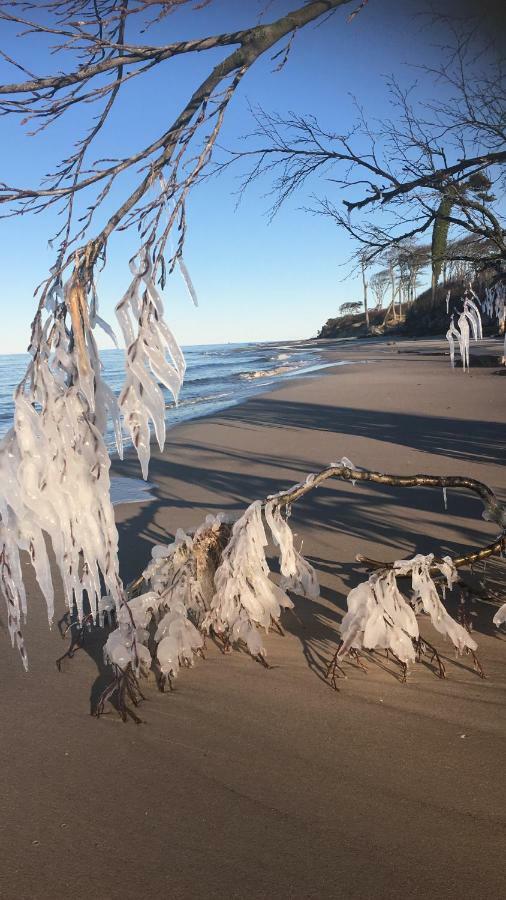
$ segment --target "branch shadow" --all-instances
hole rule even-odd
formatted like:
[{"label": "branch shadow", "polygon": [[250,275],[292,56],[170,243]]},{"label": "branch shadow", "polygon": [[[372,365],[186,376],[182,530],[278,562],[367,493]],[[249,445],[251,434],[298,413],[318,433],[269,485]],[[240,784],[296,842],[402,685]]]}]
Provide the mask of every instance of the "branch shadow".
[{"label": "branch shadow", "polygon": [[280,400],[271,395],[267,398],[255,398],[242,405],[230,408],[220,413],[220,421],[233,424],[258,425],[265,427],[319,430],[343,435],[356,435],[428,452],[457,459],[501,464],[505,457],[504,425],[500,422],[480,421],[441,416],[432,416],[349,407]]}]

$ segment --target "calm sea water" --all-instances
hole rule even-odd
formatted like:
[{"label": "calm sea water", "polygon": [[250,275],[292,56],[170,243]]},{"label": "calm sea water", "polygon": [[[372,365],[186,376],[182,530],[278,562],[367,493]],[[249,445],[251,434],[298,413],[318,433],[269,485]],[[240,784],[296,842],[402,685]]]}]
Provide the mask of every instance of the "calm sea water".
[{"label": "calm sea water", "polygon": [[[239,402],[279,381],[297,375],[316,371],[330,364],[317,347],[292,344],[234,344],[191,346],[184,349],[187,365],[187,372],[177,408],[170,394],[166,391],[167,415],[168,427],[214,412]],[[22,377],[29,359],[27,354],[0,355],[0,438],[12,426],[12,398],[14,389]],[[122,350],[102,351],[101,357],[104,365],[104,377],[117,394],[121,389],[124,373],[124,355]],[[110,433],[107,441],[112,450],[115,441]]]}]

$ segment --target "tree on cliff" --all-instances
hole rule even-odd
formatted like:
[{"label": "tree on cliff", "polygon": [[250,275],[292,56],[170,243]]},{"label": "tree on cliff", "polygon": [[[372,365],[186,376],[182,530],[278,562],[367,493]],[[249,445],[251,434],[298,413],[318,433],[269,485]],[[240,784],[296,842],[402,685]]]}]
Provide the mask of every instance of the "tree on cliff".
[{"label": "tree on cliff", "polygon": [[[419,66],[435,82],[432,99],[412,99],[412,92],[390,77],[386,85],[392,103],[392,116],[386,120],[375,121],[357,101],[357,122],[345,135],[325,126],[312,115],[273,113],[257,107],[254,111],[256,128],[248,137],[247,149],[229,150],[218,166],[218,170],[239,162],[248,165],[241,184],[243,190],[260,177],[271,181],[273,198],[272,213],[294,193],[320,176],[332,184],[333,193],[315,197],[309,211],[328,217],[351,236],[358,247],[357,258],[359,268],[365,255],[369,261],[380,259],[387,249],[426,236],[432,236],[433,281],[437,283],[445,256],[449,230],[454,240],[464,236],[488,242],[487,265],[500,270],[506,261],[506,230],[501,202],[504,196],[506,165],[504,110],[506,106],[506,87],[503,61],[497,49],[481,47],[472,31],[453,32],[452,45],[441,48],[441,64],[435,68]],[[453,244],[454,255],[460,246],[462,261],[466,261],[466,243]]]}]

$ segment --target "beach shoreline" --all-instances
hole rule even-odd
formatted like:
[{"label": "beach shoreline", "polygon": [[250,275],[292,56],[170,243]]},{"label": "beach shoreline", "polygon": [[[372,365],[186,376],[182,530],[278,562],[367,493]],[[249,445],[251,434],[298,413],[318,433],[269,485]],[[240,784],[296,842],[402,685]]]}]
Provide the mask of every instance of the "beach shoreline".
[{"label": "beach shoreline", "polygon": [[[322,589],[318,602],[295,597],[295,616],[287,612],[282,621],[285,633],[266,636],[269,671],[241,652],[224,655],[209,641],[205,660],[179,674],[173,694],[160,694],[152,683],[146,686],[142,726],[123,725],[113,710],[99,721],[89,717],[89,703],[105,683],[100,641],[92,637],[59,674],[53,662],[68,647],[55,628],[49,633],[44,604],[27,563],[26,580],[32,601],[25,636],[31,670],[25,674],[4,633],[0,669],[4,696],[1,759],[8,772],[1,837],[4,850],[0,897],[74,897],[133,898],[146,891],[178,898],[355,898],[500,897],[503,887],[504,799],[500,772],[506,737],[506,638],[492,626],[493,603],[475,605],[474,631],[487,680],[479,679],[469,658],[456,659],[434,630],[423,627],[447,660],[448,679],[440,681],[429,662],[416,665],[407,685],[401,685],[395,663],[368,658],[366,674],[351,660],[335,694],[325,680],[325,669],[337,642],[348,591],[365,577],[356,553],[387,561],[426,552],[452,555],[492,541],[498,528],[482,519],[478,500],[449,490],[446,510],[441,491],[336,483],[322,485],[291,510],[296,542],[317,571]],[[211,513],[240,514],[250,502],[281,490],[345,455],[358,467],[404,474],[465,474],[487,483],[505,502],[504,449],[506,410],[500,367],[450,370],[445,341],[419,341],[367,341],[328,350],[346,359],[370,358],[373,364],[336,366],[313,376],[288,379],[238,405],[169,429],[163,454],[153,447],[149,476],[155,498],[116,506],[122,577],[126,583],[141,573],[155,544],[170,540],[177,528],[194,529]],[[111,468],[115,477],[140,478],[139,464],[131,451]],[[504,586],[505,562],[497,558],[486,565],[490,583]],[[495,354],[496,343],[485,341],[478,352]],[[56,606],[63,613],[61,591]]]}]

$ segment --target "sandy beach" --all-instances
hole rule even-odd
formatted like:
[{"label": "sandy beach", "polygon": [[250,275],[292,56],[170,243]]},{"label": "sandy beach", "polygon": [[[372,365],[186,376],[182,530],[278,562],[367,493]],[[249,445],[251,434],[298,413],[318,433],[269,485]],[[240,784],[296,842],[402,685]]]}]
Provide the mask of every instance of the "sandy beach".
[{"label": "sandy beach", "polygon": [[[425,627],[447,660],[447,680],[439,681],[430,665],[419,664],[403,686],[395,665],[383,659],[367,663],[367,674],[350,661],[336,694],[324,679],[325,668],[337,641],[348,590],[366,577],[356,553],[391,561],[417,553],[455,554],[491,542],[498,529],[482,519],[478,500],[450,491],[446,512],[441,491],[334,484],[322,486],[293,508],[294,528],[321,581],[320,601],[295,600],[296,615],[285,614],[284,634],[267,637],[269,671],[239,651],[225,657],[210,643],[206,660],[179,675],[174,693],[161,695],[153,684],[145,686],[144,725],[123,724],[113,709],[99,721],[89,716],[90,704],[107,682],[97,635],[57,672],[54,661],[67,648],[56,627],[48,632],[45,606],[27,562],[27,585],[35,598],[25,632],[31,670],[26,675],[2,623],[2,717],[1,734],[2,788],[0,898],[18,898],[183,898],[494,898],[504,896],[506,697],[506,636],[492,626],[493,605],[476,604],[475,631],[487,680],[480,680],[467,658],[455,660],[450,648]],[[195,528],[211,511],[237,514],[251,502],[286,487],[345,455],[357,466],[399,474],[460,474],[483,480],[505,501],[506,379],[494,368],[450,369],[443,341],[371,341],[327,346],[329,360],[353,362],[288,382],[243,404],[170,430],[164,454],[154,451],[150,469],[156,499],[117,507],[122,574],[126,583],[139,574],[149,560],[151,545],[168,540],[178,527]],[[136,458],[114,464],[114,474],[140,477]],[[505,586],[503,561],[488,562],[491,583]],[[478,352],[501,354],[499,342],[485,341]]]}]

